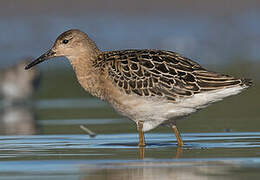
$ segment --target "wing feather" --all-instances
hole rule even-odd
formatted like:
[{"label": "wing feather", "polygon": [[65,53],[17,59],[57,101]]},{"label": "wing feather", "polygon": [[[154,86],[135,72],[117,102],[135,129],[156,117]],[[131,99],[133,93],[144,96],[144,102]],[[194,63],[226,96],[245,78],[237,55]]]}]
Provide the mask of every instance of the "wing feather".
[{"label": "wing feather", "polygon": [[98,59],[99,65],[101,63],[108,72],[109,77],[113,80],[114,84],[118,86],[121,90],[128,94],[135,94],[141,96],[158,96],[165,97],[171,101],[176,101],[176,99],[183,97],[190,97],[197,93],[219,89],[243,84],[243,80],[229,76],[209,71],[208,71],[195,62],[187,58],[181,56],[175,52],[158,50],[124,50],[120,51],[111,51],[102,53]]}]

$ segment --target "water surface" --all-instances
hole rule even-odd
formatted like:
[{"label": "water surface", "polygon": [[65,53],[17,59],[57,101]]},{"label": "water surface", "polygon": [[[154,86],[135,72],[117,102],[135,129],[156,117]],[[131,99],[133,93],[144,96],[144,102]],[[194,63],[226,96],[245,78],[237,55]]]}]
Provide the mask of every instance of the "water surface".
[{"label": "water surface", "polygon": [[[137,146],[138,140],[137,134],[122,134],[98,135],[94,138],[91,138],[87,135],[42,135],[20,136],[0,136],[1,145],[0,148],[0,179],[32,179],[44,175],[41,179],[53,178],[54,179],[77,179],[81,178],[92,179],[98,178],[115,179],[115,178],[134,179],[138,178],[145,179],[155,179],[159,177],[166,179],[176,178],[181,179],[193,178],[198,179],[213,179],[222,178],[227,179],[234,178],[243,179],[240,175],[244,177],[256,177],[260,167],[260,133],[205,133],[183,134],[185,145],[183,148],[178,148],[176,144],[176,140],[173,134],[164,134],[149,133],[146,135],[147,147],[142,150]],[[140,156],[142,152],[145,156]]]},{"label": "water surface", "polygon": [[[17,132],[27,133],[23,127],[29,122],[23,120],[23,113],[30,116],[34,126],[28,126],[35,129],[36,135],[0,135],[0,179],[91,179],[159,179],[243,179],[243,177],[256,177],[260,167],[260,132],[255,131],[250,123],[258,124],[258,116],[249,117],[231,117],[227,115],[219,116],[219,112],[208,109],[190,117],[186,120],[177,122],[185,144],[184,148],[179,148],[172,130],[167,127],[159,127],[152,131],[145,134],[147,147],[143,148],[138,148],[138,135],[135,123],[120,116],[107,104],[99,100],[90,98],[67,98],[65,99],[41,99],[23,106],[11,107],[1,101],[1,123],[10,128],[17,128]],[[89,136],[85,131],[80,128],[81,124],[97,134],[94,138]],[[230,106],[236,107],[228,102],[218,105],[214,105],[216,109]],[[247,127],[251,131],[244,131]],[[28,130],[27,134],[33,132]],[[2,134],[8,131],[3,131]]]}]

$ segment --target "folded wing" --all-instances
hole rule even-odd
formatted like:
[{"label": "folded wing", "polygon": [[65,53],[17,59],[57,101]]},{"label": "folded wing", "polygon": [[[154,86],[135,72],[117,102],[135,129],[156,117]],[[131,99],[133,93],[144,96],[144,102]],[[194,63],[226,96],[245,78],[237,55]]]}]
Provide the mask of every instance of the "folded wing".
[{"label": "folded wing", "polygon": [[198,93],[226,88],[239,85],[249,85],[251,81],[243,79],[239,79],[229,76],[208,71],[198,64],[187,58],[185,58],[174,52],[158,50],[124,50],[122,51],[115,51],[105,52],[99,56],[99,62],[106,63],[106,66],[109,76],[118,87],[127,94],[135,94],[141,96],[157,96],[164,97],[171,101],[176,101],[177,98],[190,97]]}]

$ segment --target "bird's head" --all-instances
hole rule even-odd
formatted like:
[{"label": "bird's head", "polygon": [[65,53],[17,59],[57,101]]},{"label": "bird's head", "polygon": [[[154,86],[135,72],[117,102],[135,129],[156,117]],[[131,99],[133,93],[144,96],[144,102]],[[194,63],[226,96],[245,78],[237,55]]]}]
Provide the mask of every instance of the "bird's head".
[{"label": "bird's head", "polygon": [[81,31],[76,29],[72,29],[65,32],[60,35],[56,40],[52,48],[26,66],[25,69],[29,69],[34,66],[42,62],[55,57],[66,57],[70,60],[74,59],[74,57],[77,57],[83,54],[86,56],[90,56],[95,53],[99,52],[99,50],[94,41],[89,38],[87,34]]}]

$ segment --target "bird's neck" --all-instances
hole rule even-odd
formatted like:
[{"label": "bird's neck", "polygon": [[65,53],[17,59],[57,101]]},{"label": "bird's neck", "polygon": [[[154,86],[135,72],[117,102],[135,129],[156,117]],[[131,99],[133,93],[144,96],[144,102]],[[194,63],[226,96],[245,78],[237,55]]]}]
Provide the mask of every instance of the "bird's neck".
[{"label": "bird's neck", "polygon": [[71,63],[76,74],[78,80],[82,87],[87,91],[94,96],[96,96],[102,99],[104,99],[104,87],[102,79],[102,71],[98,68],[94,67],[94,62],[98,54],[94,54],[90,56],[88,55],[84,55],[76,57],[70,57],[69,59]]}]

